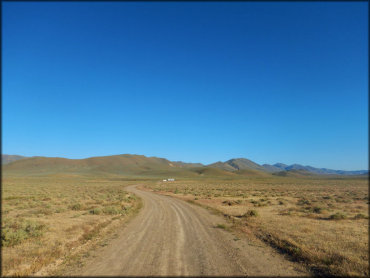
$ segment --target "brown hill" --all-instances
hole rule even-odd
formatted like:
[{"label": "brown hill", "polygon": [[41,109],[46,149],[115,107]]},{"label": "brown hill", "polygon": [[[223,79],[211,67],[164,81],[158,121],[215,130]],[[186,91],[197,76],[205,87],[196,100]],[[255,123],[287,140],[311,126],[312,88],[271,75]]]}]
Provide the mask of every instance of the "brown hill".
[{"label": "brown hill", "polygon": [[239,170],[235,172],[234,173],[241,176],[271,176],[271,174],[269,173],[258,170],[249,169],[245,169],[243,170]]},{"label": "brown hill", "polygon": [[225,162],[219,162],[208,165],[210,167],[221,169],[227,171],[251,170],[266,171],[266,169],[262,166],[250,160],[243,158],[238,158],[234,159],[231,159]]},{"label": "brown hill", "polygon": [[220,161],[212,164],[206,165],[209,167],[220,169],[226,171],[230,171],[230,172],[238,170],[236,169],[232,166],[225,162],[222,162]]},{"label": "brown hill", "polygon": [[30,176],[51,175],[58,175],[62,174],[67,175],[107,175],[135,177],[159,177],[163,178],[174,177],[188,177],[211,176],[229,176],[230,173],[219,169],[215,169],[202,166],[200,167],[194,167],[200,164],[195,164],[179,162],[172,162],[164,158],[148,157],[141,155],[133,155],[126,154],[110,156],[94,157],[83,159],[70,159],[54,157],[32,157],[13,162],[9,164],[3,165],[3,171],[4,175]]},{"label": "brown hill", "polygon": [[199,168],[194,168],[190,170],[195,173],[196,173],[201,176],[218,177],[224,176],[227,177],[233,176],[234,178],[236,175],[234,173],[215,168],[209,167],[197,167]]},{"label": "brown hill", "polygon": [[11,162],[26,158],[25,156],[16,155],[12,155],[2,154],[2,164],[4,164],[11,163]]}]

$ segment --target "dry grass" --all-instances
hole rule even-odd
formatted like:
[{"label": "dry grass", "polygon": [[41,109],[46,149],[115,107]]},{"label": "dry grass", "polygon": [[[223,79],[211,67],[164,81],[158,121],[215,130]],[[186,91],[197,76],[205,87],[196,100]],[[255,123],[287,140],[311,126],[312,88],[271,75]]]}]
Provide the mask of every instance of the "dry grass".
[{"label": "dry grass", "polygon": [[172,195],[219,211],[234,223],[234,228],[244,231],[261,239],[295,259],[308,265],[315,274],[334,275],[354,275],[369,276],[368,251],[368,206],[369,202],[368,189],[368,182],[366,178],[305,178],[269,177],[252,177],[244,180],[195,180],[168,182],[158,182],[147,187],[157,192]]},{"label": "dry grass", "polygon": [[2,276],[33,275],[41,270],[57,261],[61,262],[79,250],[90,241],[99,236],[103,236],[106,231],[117,223],[123,221],[138,208],[140,201],[132,194],[124,191],[124,187],[134,183],[125,181],[73,176],[52,177],[4,177],[2,183]]}]

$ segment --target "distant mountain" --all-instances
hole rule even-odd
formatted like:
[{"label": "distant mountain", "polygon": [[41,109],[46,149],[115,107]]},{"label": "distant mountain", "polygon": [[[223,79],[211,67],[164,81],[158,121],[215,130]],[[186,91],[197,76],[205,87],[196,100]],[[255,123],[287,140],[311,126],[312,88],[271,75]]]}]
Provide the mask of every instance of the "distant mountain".
[{"label": "distant mountain", "polygon": [[275,172],[284,171],[284,168],[281,168],[274,165],[264,164],[262,165],[265,170],[265,171],[273,173]]},{"label": "distant mountain", "polygon": [[231,159],[225,162],[219,162],[208,165],[210,167],[221,169],[227,171],[251,170],[266,171],[266,169],[262,166],[250,160],[243,158],[239,158],[235,159]]},{"label": "distant mountain", "polygon": [[273,165],[265,164],[263,166],[266,170],[267,171],[274,172],[298,170],[301,170],[316,174],[324,174],[349,175],[364,175],[369,173],[369,171],[368,170],[348,171],[340,170],[336,170],[324,168],[317,168],[310,166],[304,166],[299,164],[285,165],[287,164],[277,163]]},{"label": "distant mountain", "polygon": [[280,176],[305,176],[315,174],[332,175],[368,175],[369,170],[351,171],[335,170],[323,168],[317,168],[310,166],[303,166],[299,164],[288,165],[281,163],[277,163],[273,165],[266,164],[260,165],[248,159],[242,158],[231,159],[225,162],[220,161],[209,165],[205,165],[198,163],[187,163],[179,161],[170,161],[164,158],[152,157],[147,157],[143,155],[137,155],[124,154],[119,155],[85,158],[87,159],[71,159],[54,157],[26,157],[15,155],[2,155],[2,168],[5,174],[26,175],[40,175],[69,174],[119,175],[134,177],[162,176],[185,177],[208,176],[231,176],[237,177],[250,176],[264,176],[272,174]]},{"label": "distant mountain", "polygon": [[294,169],[290,170],[282,171],[272,173],[272,175],[288,177],[296,177],[309,176],[313,176],[317,175],[313,173],[306,170],[299,170]]},{"label": "distant mountain", "polygon": [[282,170],[285,170],[286,167],[288,167],[288,165],[281,163],[277,163],[273,165],[273,166],[278,168]]},{"label": "distant mountain", "polygon": [[15,155],[10,155],[2,154],[2,164],[4,164],[11,163],[11,162],[26,158],[25,156]]},{"label": "distant mountain", "polygon": [[[299,164],[295,164],[289,165],[281,163],[277,163],[272,165],[266,164],[260,165],[250,160],[243,158],[238,158],[236,159],[231,159],[225,162],[217,162],[206,166],[221,169],[227,171],[238,173],[243,170],[252,170],[261,172],[274,173],[279,173],[278,176],[305,176],[313,174],[318,174],[327,175],[331,174],[338,175],[365,175],[370,172],[367,170],[351,171],[335,170],[323,168],[317,168],[310,166],[304,166]],[[289,173],[284,173],[288,171]]]}]

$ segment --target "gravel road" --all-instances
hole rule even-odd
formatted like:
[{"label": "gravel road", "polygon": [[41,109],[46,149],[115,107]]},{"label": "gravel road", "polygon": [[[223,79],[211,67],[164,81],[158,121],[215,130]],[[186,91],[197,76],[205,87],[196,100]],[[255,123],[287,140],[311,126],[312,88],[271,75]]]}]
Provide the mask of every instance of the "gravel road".
[{"label": "gravel road", "polygon": [[149,191],[143,191],[131,186],[126,189],[134,193],[142,198],[144,206],[136,217],[129,222],[127,226],[118,232],[118,236],[107,245],[96,251],[95,255],[88,259],[84,266],[75,271],[74,275],[100,276],[104,275],[127,276],[200,276],[209,275],[234,276],[238,275],[245,276],[308,276],[307,272],[301,271],[299,266],[287,260],[275,251],[263,245],[251,241],[246,238],[238,239],[233,233],[214,227],[218,224],[226,223],[221,217],[212,214],[206,209],[190,204],[178,199],[153,193]]}]

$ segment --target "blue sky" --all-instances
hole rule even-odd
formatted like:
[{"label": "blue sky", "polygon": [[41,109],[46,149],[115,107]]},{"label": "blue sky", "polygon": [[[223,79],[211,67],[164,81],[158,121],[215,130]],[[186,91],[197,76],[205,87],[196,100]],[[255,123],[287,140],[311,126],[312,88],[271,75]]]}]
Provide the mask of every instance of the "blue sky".
[{"label": "blue sky", "polygon": [[319,167],[350,170],[368,169],[368,2],[276,2],[212,2],[112,2],[108,3],[96,2],[2,2],[2,152],[6,154],[53,156],[76,158],[127,153],[163,157],[173,160],[208,163],[239,157],[248,158],[258,163],[297,163]]}]

